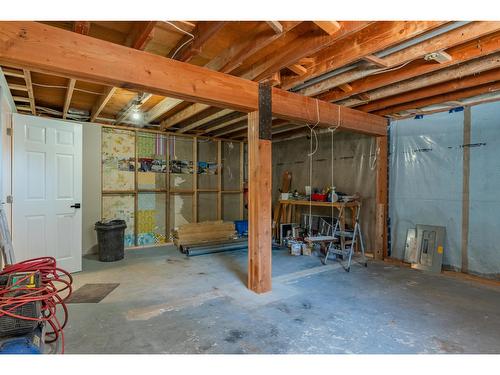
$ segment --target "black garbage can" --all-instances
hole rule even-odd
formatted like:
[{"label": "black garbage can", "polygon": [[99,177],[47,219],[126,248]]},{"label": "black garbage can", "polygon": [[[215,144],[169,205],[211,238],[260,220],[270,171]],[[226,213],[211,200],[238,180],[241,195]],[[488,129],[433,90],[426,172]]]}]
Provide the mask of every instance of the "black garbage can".
[{"label": "black garbage can", "polygon": [[125,220],[112,220],[110,221],[95,222],[95,229],[97,233],[98,245],[98,257],[100,261],[107,262],[117,261],[124,258],[124,233],[126,226]]}]

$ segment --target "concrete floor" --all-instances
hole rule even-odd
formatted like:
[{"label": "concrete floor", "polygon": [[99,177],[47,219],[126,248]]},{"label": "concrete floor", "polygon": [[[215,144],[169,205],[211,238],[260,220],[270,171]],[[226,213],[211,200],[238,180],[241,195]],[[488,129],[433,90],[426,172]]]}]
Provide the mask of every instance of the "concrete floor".
[{"label": "concrete floor", "polygon": [[86,283],[117,282],[121,285],[98,304],[69,304],[70,320],[65,332],[67,353],[500,353],[500,288],[480,284],[443,275],[433,275],[380,262],[370,262],[367,269],[356,264],[348,274],[334,262],[322,267],[318,257],[292,257],[284,250],[273,250],[273,292],[263,295],[256,295],[245,288],[247,251],[240,251],[187,258],[172,247],[127,251],[125,260],[112,263],[101,263],[92,258],[84,258],[83,271],[75,276],[75,289]]}]

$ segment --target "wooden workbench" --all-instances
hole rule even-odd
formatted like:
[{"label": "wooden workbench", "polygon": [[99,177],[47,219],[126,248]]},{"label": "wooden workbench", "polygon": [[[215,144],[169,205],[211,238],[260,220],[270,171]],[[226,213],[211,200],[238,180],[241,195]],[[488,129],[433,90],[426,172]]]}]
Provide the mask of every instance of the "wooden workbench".
[{"label": "wooden workbench", "polygon": [[[279,219],[277,227],[278,229],[282,223],[298,223],[300,222],[300,218],[296,209],[298,207],[309,207],[310,204],[313,207],[332,207],[338,211],[343,207],[345,211],[341,218],[341,224],[345,229],[345,221],[346,217],[345,212],[347,208],[351,211],[350,222],[351,227],[354,227],[357,210],[360,209],[360,201],[342,202],[326,202],[303,200],[295,200],[279,200]],[[298,217],[299,221],[296,221]]]}]

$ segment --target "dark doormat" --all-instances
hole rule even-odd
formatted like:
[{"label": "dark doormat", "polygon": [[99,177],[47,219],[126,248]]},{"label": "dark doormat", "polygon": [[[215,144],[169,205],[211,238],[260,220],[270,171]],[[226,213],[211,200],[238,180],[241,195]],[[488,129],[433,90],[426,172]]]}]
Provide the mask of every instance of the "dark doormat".
[{"label": "dark doormat", "polygon": [[65,303],[98,303],[104,299],[111,292],[121,284],[117,283],[99,283],[97,284],[85,284],[74,292],[70,298]]}]

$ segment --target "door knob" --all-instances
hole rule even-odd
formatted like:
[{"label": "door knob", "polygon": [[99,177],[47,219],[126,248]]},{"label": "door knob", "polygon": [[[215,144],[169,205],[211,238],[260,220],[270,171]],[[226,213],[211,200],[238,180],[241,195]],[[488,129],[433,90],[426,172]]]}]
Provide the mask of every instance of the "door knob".
[{"label": "door knob", "polygon": [[72,208],[79,209],[81,208],[81,204],[79,203],[74,203],[76,204],[69,206]]}]

